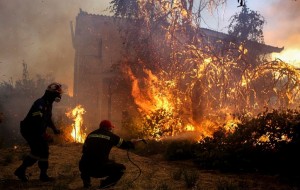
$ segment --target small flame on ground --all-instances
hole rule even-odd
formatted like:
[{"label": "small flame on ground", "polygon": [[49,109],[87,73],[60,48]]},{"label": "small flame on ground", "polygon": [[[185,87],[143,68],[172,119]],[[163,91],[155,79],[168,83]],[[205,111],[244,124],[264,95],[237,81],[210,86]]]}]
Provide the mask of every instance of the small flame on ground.
[{"label": "small flame on ground", "polygon": [[72,131],[70,135],[74,141],[74,142],[83,143],[84,143],[85,140],[87,135],[86,134],[84,131],[86,130],[84,129],[83,128],[83,119],[82,115],[85,114],[86,111],[85,110],[81,105],[77,105],[75,108],[66,113],[66,115],[70,118],[72,118],[74,122],[72,125]]}]

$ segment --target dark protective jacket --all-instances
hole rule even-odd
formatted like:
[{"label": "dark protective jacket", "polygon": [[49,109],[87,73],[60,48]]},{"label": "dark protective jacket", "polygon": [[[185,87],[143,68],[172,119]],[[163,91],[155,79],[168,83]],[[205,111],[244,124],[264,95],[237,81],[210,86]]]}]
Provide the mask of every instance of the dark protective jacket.
[{"label": "dark protective jacket", "polygon": [[21,134],[25,137],[42,137],[46,132],[47,127],[49,127],[53,129],[53,131],[57,130],[54,125],[52,121],[52,103],[44,94],[44,96],[38,99],[34,102],[27,115],[23,121],[21,121]]},{"label": "dark protective jacket", "polygon": [[89,134],[87,137],[83,146],[82,153],[83,153],[82,157],[82,161],[89,164],[90,165],[97,164],[95,165],[104,164],[109,161],[109,155],[111,150],[113,146],[115,146],[122,149],[129,149],[134,148],[134,146],[132,142],[124,140],[117,135],[113,133],[110,131],[103,129],[97,129]]}]

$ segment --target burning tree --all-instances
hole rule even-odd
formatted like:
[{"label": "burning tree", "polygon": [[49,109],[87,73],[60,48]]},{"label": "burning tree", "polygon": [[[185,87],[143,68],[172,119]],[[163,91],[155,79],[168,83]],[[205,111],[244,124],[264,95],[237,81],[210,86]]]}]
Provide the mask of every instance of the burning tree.
[{"label": "burning tree", "polygon": [[264,43],[263,26],[265,22],[265,19],[257,12],[251,10],[245,5],[244,5],[241,11],[241,12],[236,14],[231,17],[231,21],[229,25],[229,29],[228,34],[229,34],[238,38],[242,40],[249,40],[256,41],[260,43]]},{"label": "burning tree", "polygon": [[[174,136],[190,130],[196,131],[199,138],[211,135],[220,126],[239,121],[234,115],[247,115],[251,116],[261,111],[266,107],[273,108],[284,108],[295,106],[295,102],[299,99],[299,73],[291,66],[279,60],[270,61],[265,59],[256,64],[252,64],[247,57],[251,50],[247,48],[247,41],[231,41],[231,39],[211,42],[201,30],[201,11],[205,8],[211,8],[223,3],[223,1],[200,1],[199,5],[192,0],[158,0],[138,1],[134,0],[126,1],[113,0],[111,8],[115,15],[123,17],[120,23],[123,40],[127,50],[123,60],[118,67],[122,77],[130,87],[132,96],[140,117],[138,127],[142,128],[143,135],[159,138],[166,136]],[[199,7],[193,11],[195,6]]]}]

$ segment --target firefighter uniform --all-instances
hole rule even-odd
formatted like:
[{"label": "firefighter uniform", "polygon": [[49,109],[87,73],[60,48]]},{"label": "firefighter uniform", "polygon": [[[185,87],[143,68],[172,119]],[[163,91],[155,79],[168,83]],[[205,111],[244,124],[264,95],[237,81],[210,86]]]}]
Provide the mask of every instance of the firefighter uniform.
[{"label": "firefighter uniform", "polygon": [[126,141],[121,138],[115,134],[111,132],[112,124],[107,120],[103,120],[100,124],[100,128],[92,132],[88,135],[83,146],[81,159],[79,163],[79,168],[81,173],[81,177],[83,181],[84,187],[90,187],[90,177],[99,178],[108,177],[101,182],[100,188],[110,187],[116,184],[120,179],[123,175],[126,168],[123,164],[117,163],[112,160],[109,160],[109,155],[111,150],[113,146],[123,149],[130,149],[135,147],[131,141]]},{"label": "firefighter uniform", "polygon": [[[20,122],[20,130],[21,134],[27,142],[30,148],[30,154],[24,158],[23,162],[19,168],[18,167],[14,174],[23,181],[27,181],[28,180],[25,174],[26,168],[31,166],[38,161],[38,165],[40,169],[40,181],[48,181],[52,179],[47,175],[48,164],[49,150],[48,140],[49,142],[49,136],[46,132],[48,126],[53,130],[55,134],[59,134],[60,132],[55,126],[52,121],[52,103],[57,100],[61,98],[61,87],[58,83],[54,83],[49,85],[44,95],[40,98],[35,101],[29,111],[24,120]],[[53,88],[51,91],[51,87]]]}]

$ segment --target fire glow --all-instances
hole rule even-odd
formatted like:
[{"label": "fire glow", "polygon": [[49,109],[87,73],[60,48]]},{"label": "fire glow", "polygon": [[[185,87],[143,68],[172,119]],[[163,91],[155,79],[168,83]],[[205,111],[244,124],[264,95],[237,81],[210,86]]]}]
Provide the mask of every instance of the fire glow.
[{"label": "fire glow", "polygon": [[240,122],[236,116],[240,115],[249,116],[255,116],[265,108],[275,109],[280,107],[293,108],[300,97],[299,88],[300,88],[299,73],[294,67],[280,60],[266,61],[255,67],[250,67],[245,63],[241,63],[244,56],[248,55],[248,50],[237,44],[233,44],[232,49],[228,49],[229,54],[234,48],[240,54],[235,57],[226,57],[216,59],[211,52],[202,53],[201,49],[187,47],[186,56],[188,57],[190,52],[196,58],[190,59],[183,64],[174,59],[172,63],[176,66],[170,67],[175,70],[164,70],[164,69],[153,71],[149,69],[143,68],[143,74],[139,73],[134,73],[130,67],[124,67],[123,70],[130,79],[131,83],[131,94],[143,119],[142,127],[147,135],[156,139],[161,139],[165,137],[171,137],[193,132],[196,136],[195,140],[200,140],[207,136],[211,136],[219,127],[223,127],[228,133],[232,133]]},{"label": "fire glow", "polygon": [[66,113],[67,117],[72,118],[74,122],[72,125],[72,131],[70,135],[74,141],[75,142],[80,143],[84,143],[86,136],[85,129],[83,129],[83,113],[84,115],[86,111],[85,110],[81,105],[77,105],[75,108]]},{"label": "fire glow", "polygon": [[296,67],[300,68],[300,50],[298,49],[287,49],[282,52],[280,53],[273,53],[272,55],[273,59],[279,58],[280,59],[286,62],[288,62]]},{"label": "fire glow", "polygon": [[[296,68],[279,59],[268,59],[263,55],[268,54],[267,50],[258,52],[245,41],[222,39],[215,41],[208,39],[203,35],[197,35],[201,28],[192,11],[192,4],[188,5],[183,3],[185,1],[153,1],[154,9],[149,9],[148,3],[138,3],[138,17],[146,27],[134,27],[127,33],[135,34],[128,38],[129,43],[136,42],[134,55],[139,57],[133,61],[139,64],[131,64],[130,59],[124,59],[122,70],[126,78],[130,80],[131,88],[131,94],[141,117],[137,122],[145,135],[158,139],[192,132],[198,135],[197,140],[211,135],[222,126],[228,133],[234,132],[243,117],[248,118],[253,117],[267,108],[271,110],[281,108],[295,108],[300,99],[300,73]],[[156,23],[162,20],[161,27]]]},{"label": "fire glow", "polygon": [[[132,82],[132,90],[131,92],[135,102],[138,107],[139,111],[144,115],[146,125],[152,126],[148,134],[156,139],[159,139],[164,136],[174,136],[182,132],[195,131],[195,126],[189,122],[184,120],[178,115],[178,111],[176,108],[181,104],[181,100],[173,95],[172,92],[176,86],[176,80],[163,80],[159,79],[160,76],[155,75],[149,70],[145,69],[143,70],[147,77],[143,81],[139,80],[136,76],[135,77],[130,69],[131,68],[127,68],[127,74],[130,78]],[[146,90],[139,87],[142,84],[147,87]]]},{"label": "fire glow", "polygon": [[[228,132],[234,132],[240,120],[234,116],[234,113],[239,113],[243,112],[244,115],[252,116],[261,111],[268,101],[269,106],[274,108],[282,106],[291,107],[295,105],[295,100],[299,99],[298,86],[300,84],[298,71],[286,63],[279,60],[265,63],[253,70],[246,70],[244,75],[241,76],[239,81],[235,78],[222,81],[222,67],[210,66],[214,63],[207,63],[206,58],[195,72],[194,77],[203,80],[203,77],[209,77],[208,81],[202,83],[208,85],[202,88],[206,94],[201,94],[202,98],[206,100],[202,120],[198,120],[194,117],[192,108],[196,102],[192,98],[189,93],[180,92],[178,85],[181,82],[172,79],[164,72],[154,74],[149,70],[144,69],[145,77],[139,78],[134,75],[130,68],[127,68],[126,73],[130,77],[132,84],[132,89],[131,93],[138,108],[138,109],[145,119],[146,123],[149,127],[148,134],[156,139],[160,139],[164,137],[176,136],[188,132],[194,132],[198,134],[195,140],[199,140],[207,136],[211,136],[221,125]],[[263,80],[267,81],[266,76],[270,76],[271,72],[274,78],[269,78],[270,82],[275,82],[266,87],[262,93],[255,91],[252,86],[259,85],[258,81]],[[222,86],[227,85],[229,90],[225,96],[221,95],[227,90],[222,91]],[[187,85],[194,86],[192,79]],[[213,74],[217,81],[210,80]],[[230,64],[226,70],[230,73]],[[294,84],[293,88],[289,88],[290,84]],[[205,73],[210,71],[210,77]],[[283,102],[287,97],[289,101]],[[288,90],[284,91],[286,85]],[[177,80],[181,77],[175,77]],[[287,71],[292,74],[285,73]],[[216,104],[212,104],[213,100]],[[250,102],[251,97],[253,98]]]}]

